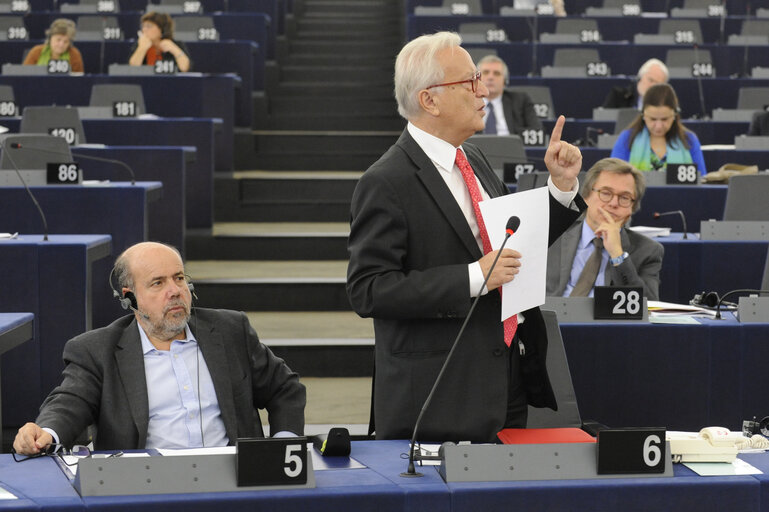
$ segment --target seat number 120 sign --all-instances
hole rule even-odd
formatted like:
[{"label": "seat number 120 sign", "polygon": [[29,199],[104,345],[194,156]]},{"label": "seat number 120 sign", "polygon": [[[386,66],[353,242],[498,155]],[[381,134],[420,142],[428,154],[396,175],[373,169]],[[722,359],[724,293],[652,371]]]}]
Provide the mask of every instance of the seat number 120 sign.
[{"label": "seat number 120 sign", "polygon": [[237,439],[237,486],[295,485],[301,485],[307,483],[307,439],[302,436],[292,438],[257,438]]}]

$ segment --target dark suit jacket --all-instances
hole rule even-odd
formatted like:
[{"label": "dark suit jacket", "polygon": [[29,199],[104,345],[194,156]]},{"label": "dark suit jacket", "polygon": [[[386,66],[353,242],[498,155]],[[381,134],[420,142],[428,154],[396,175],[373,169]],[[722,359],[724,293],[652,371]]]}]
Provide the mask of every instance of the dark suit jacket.
[{"label": "dark suit jacket", "polygon": [[510,133],[520,135],[524,130],[531,129],[542,129],[542,124],[534,109],[533,102],[527,93],[516,91],[505,90],[502,95],[502,101],[505,118]]},{"label": "dark suit jacket", "polygon": [[[145,447],[148,423],[148,401],[141,341],[135,318],[131,315],[119,319],[108,326],[85,333],[67,342],[63,356],[65,364],[62,384],[53,390],[44,402],[36,422],[39,426],[52,428],[59,436],[61,443],[68,446],[91,424],[96,424],[97,434],[94,443],[96,449],[140,449]],[[263,437],[257,408],[267,408],[272,432],[286,430],[302,435],[304,423],[305,390],[297,375],[259,341],[246,316],[241,312],[195,308],[190,324],[212,378],[222,417],[230,443],[234,444],[238,437]]]},{"label": "dark suit jacket", "polygon": [[751,122],[748,134],[750,136],[769,136],[769,112],[762,112],[754,114]]},{"label": "dark suit jacket", "polygon": [[[665,248],[659,243],[645,236],[623,228],[620,232],[622,247],[629,254],[629,258],[615,268],[609,261],[605,269],[605,285],[622,286],[642,286],[648,300],[659,300],[659,277]],[[581,218],[548,249],[547,276],[546,292],[548,296],[562,296],[568,283],[581,234],[583,222]]]},{"label": "dark suit jacket", "polygon": [[613,87],[607,96],[602,106],[605,108],[636,108],[638,101],[638,95],[635,81],[628,86],[622,87],[619,86]]},{"label": "dark suit jacket", "polygon": [[[374,318],[376,342],[374,405],[375,430],[379,439],[409,438],[419,412],[471,305],[468,265],[483,256],[458,205],[435,166],[405,129],[398,141],[363,174],[353,194],[347,290],[353,308],[361,316]],[[495,292],[482,295],[418,431],[419,440],[453,440],[492,441],[504,425],[511,371],[510,358],[503,340],[500,294]],[[521,361],[523,382],[529,403],[536,406],[557,407],[544,364],[548,344],[541,314],[537,308],[524,312],[525,320],[518,331],[527,351]],[[484,156],[474,145],[463,144],[468,159],[487,192],[494,198],[509,191],[493,172]],[[550,240],[559,235],[579,214],[566,208],[551,198]]]}]

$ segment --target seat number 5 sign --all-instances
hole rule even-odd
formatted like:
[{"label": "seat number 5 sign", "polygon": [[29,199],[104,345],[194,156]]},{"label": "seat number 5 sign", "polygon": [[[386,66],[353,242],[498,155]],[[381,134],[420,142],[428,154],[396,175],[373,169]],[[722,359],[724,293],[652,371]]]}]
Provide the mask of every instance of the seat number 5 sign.
[{"label": "seat number 5 sign", "polygon": [[237,444],[237,480],[238,486],[290,485],[299,485],[307,483],[307,439],[302,436],[292,438],[280,438],[258,439],[254,438],[238,439]]}]

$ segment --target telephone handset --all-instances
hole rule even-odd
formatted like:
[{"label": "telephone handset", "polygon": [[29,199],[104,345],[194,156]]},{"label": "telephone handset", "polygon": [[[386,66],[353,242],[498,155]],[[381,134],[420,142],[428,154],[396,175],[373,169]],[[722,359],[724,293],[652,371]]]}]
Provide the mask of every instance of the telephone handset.
[{"label": "telephone handset", "polygon": [[746,442],[750,443],[749,439],[745,438],[742,433],[732,432],[723,427],[709,427],[701,429],[699,433],[693,432],[667,432],[666,437],[670,444],[670,450],[674,462],[732,462],[736,457],[739,446]]}]

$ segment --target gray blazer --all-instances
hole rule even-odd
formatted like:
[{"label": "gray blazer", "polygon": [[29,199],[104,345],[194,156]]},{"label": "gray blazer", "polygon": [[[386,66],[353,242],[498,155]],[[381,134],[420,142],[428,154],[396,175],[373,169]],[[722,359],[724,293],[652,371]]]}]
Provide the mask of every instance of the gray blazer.
[{"label": "gray blazer", "polygon": [[[605,270],[605,284],[617,286],[642,286],[648,300],[659,300],[659,277],[664,251],[661,244],[645,236],[623,228],[620,232],[622,246],[630,257],[616,267],[607,262]],[[582,229],[583,218],[579,218],[548,250],[546,290],[547,296],[562,296],[567,286]]]},{"label": "gray blazer", "polygon": [[[51,392],[44,402],[36,422],[39,426],[52,428],[59,435],[61,443],[68,446],[91,424],[95,424],[98,431],[93,445],[99,450],[145,448],[148,424],[148,400],[141,343],[135,317],[131,315],[120,318],[108,326],[81,334],[66,343],[63,354],[65,366],[62,383]],[[267,408],[272,432],[286,430],[302,435],[304,426],[305,389],[294,372],[259,341],[243,312],[195,308],[190,324],[212,378],[224,425],[231,444],[239,437],[263,437],[263,432],[257,408]]]}]

